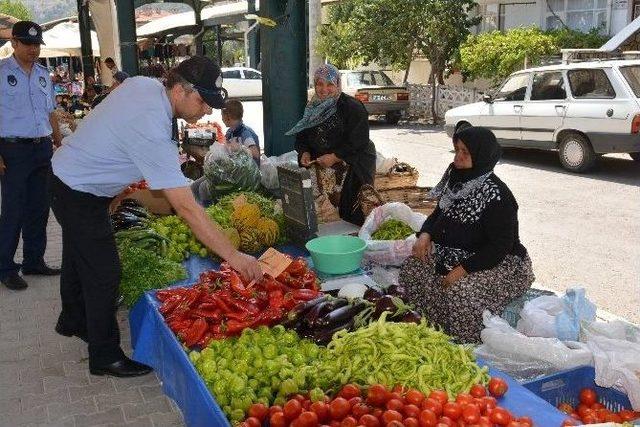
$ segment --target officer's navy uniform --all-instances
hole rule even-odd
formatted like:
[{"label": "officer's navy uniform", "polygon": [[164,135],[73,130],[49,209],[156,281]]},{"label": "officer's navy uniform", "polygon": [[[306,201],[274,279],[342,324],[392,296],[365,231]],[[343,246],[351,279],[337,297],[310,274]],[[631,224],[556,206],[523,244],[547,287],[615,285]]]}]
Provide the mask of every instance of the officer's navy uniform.
[{"label": "officer's navy uniform", "polygon": [[[0,176],[1,198],[0,227],[0,281],[18,273],[20,265],[13,261],[21,233],[24,240],[22,271],[41,269],[44,264],[43,258],[46,246],[46,229],[49,213],[48,190],[48,177],[51,164],[52,151],[51,128],[49,117],[55,106],[55,92],[47,69],[35,62],[29,74],[24,71],[13,56],[0,60],[0,154],[6,167],[4,174]],[[29,35],[41,40],[41,30],[37,27],[28,27]]]}]

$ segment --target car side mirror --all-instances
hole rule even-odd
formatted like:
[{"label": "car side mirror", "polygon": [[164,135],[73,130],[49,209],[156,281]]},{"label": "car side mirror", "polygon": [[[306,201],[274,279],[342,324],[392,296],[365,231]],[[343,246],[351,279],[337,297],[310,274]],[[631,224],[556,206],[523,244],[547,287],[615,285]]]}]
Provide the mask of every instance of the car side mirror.
[{"label": "car side mirror", "polygon": [[493,97],[489,94],[483,94],[482,99],[485,103],[493,104]]}]

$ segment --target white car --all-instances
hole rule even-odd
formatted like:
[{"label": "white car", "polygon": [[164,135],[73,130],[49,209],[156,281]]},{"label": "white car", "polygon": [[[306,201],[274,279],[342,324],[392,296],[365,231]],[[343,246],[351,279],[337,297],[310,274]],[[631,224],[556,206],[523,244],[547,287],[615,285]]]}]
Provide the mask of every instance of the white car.
[{"label": "white car", "polygon": [[605,61],[575,62],[522,70],[511,75],[494,95],[484,95],[484,101],[466,105],[449,110],[445,115],[445,129],[450,136],[457,130],[470,125],[487,127],[493,130],[501,146],[557,150],[563,167],[574,172],[585,172],[594,165],[598,155],[609,153],[628,153],[635,160],[640,162],[640,60],[609,60]]},{"label": "white car", "polygon": [[254,69],[245,67],[230,67],[228,68],[222,68],[223,87],[227,92],[229,98],[252,99],[262,99],[262,77],[260,72]]}]

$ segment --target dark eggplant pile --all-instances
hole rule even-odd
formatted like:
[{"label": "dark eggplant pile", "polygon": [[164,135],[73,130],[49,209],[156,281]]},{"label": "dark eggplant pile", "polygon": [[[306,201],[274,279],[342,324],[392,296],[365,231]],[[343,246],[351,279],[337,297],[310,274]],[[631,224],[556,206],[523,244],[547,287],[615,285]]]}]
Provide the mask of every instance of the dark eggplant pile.
[{"label": "dark eggplant pile", "polygon": [[385,311],[390,313],[387,317],[388,321],[420,323],[421,316],[409,306],[402,301],[401,297],[397,296],[402,292],[398,289],[391,289],[392,294],[385,295],[371,288],[366,291],[363,299],[349,299],[326,295],[299,305],[293,309],[285,320],[284,326],[294,329],[302,336],[310,339],[318,344],[325,345],[330,342],[335,332],[342,330],[350,330],[367,325],[372,321],[377,320]]},{"label": "dark eggplant pile", "polygon": [[135,228],[146,228],[151,216],[148,210],[141,205],[137,200],[127,198],[123,200],[115,211],[110,217],[112,227],[115,232]]}]

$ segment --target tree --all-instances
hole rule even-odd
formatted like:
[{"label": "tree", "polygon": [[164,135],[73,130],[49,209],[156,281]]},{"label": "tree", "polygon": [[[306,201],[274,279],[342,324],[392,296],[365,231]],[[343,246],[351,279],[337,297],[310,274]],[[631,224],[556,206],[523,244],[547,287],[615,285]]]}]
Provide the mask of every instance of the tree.
[{"label": "tree", "polygon": [[6,14],[16,18],[20,20],[32,20],[32,15],[30,10],[19,0],[0,0],[0,13]]}]

